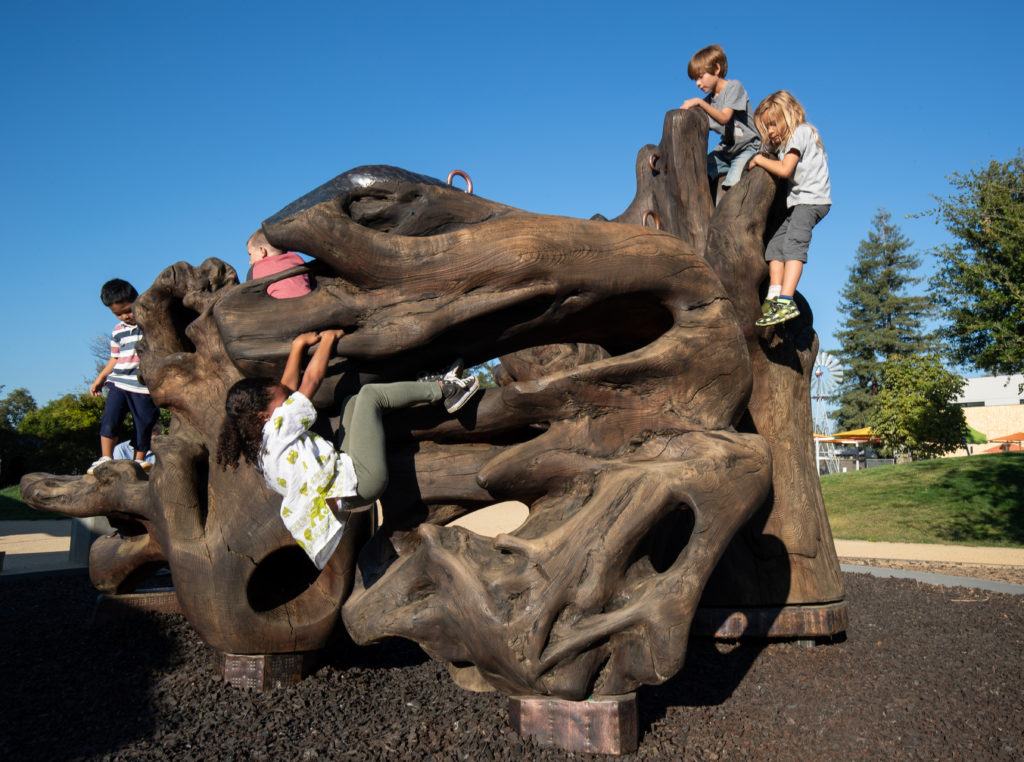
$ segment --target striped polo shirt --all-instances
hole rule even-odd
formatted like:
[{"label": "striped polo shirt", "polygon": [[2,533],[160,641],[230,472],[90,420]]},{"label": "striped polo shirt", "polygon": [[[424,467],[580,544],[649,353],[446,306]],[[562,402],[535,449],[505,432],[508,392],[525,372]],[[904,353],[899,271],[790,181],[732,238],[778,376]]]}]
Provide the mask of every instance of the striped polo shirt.
[{"label": "striped polo shirt", "polygon": [[130,392],[145,394],[149,394],[148,388],[142,384],[138,377],[139,358],[136,347],[142,336],[142,329],[137,325],[130,325],[120,320],[113,329],[110,345],[111,357],[117,359],[116,365],[107,380],[119,389]]}]

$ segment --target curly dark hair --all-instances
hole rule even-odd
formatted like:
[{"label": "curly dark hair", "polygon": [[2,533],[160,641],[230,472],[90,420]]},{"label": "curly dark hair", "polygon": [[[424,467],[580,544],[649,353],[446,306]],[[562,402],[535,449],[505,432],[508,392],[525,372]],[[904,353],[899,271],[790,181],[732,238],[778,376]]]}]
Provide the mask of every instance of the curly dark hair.
[{"label": "curly dark hair", "polygon": [[264,423],[260,414],[264,412],[271,399],[273,391],[280,385],[276,382],[266,378],[246,378],[237,382],[229,389],[225,404],[226,416],[223,423],[218,442],[217,462],[224,471],[229,466],[236,469],[242,457],[248,463],[260,470],[260,449],[262,445],[262,431]]}]

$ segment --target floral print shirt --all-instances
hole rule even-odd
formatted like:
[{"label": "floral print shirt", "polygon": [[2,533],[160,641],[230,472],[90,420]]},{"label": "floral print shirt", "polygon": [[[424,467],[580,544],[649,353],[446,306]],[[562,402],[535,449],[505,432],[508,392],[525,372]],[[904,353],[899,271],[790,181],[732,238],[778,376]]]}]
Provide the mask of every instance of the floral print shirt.
[{"label": "floral print shirt", "polygon": [[350,456],[336,450],[329,442],[309,430],[318,414],[309,399],[300,392],[294,392],[273,412],[264,427],[261,464],[268,486],[283,497],[280,514],[287,529],[319,569],[324,567],[341,539],[345,526],[334,514],[327,503],[330,498],[350,498],[356,496],[356,477]]}]

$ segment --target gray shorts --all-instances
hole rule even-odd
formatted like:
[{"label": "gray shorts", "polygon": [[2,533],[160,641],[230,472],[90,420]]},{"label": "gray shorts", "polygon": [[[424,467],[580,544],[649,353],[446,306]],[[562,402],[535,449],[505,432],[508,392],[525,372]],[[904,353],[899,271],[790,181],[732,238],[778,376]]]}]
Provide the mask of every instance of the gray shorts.
[{"label": "gray shorts", "polygon": [[826,204],[818,205],[798,204],[788,209],[786,217],[767,245],[765,255],[766,261],[798,261],[806,263],[808,250],[812,235],[812,228],[827,215],[832,205]]}]

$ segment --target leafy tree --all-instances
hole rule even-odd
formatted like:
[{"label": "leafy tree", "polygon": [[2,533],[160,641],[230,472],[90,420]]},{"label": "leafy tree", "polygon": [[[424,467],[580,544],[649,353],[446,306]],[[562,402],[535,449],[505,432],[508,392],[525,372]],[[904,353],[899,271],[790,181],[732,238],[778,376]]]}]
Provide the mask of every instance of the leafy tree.
[{"label": "leafy tree", "polygon": [[[19,388],[13,390],[0,401],[0,484],[6,485],[17,481],[25,471],[27,464],[25,438],[17,432],[18,425],[27,414],[36,408],[36,403],[27,389]],[[0,386],[0,392],[4,387]]]},{"label": "leafy tree", "polygon": [[957,364],[969,364],[989,372],[1011,374],[1024,371],[1024,154],[1004,163],[993,161],[984,169],[966,174],[955,173],[948,179],[955,190],[948,198],[937,198],[938,207],[931,212],[955,239],[953,243],[937,247],[934,252],[941,265],[931,280],[937,303],[949,324],[946,345],[950,356]]},{"label": "leafy tree", "polygon": [[932,457],[956,450],[968,432],[963,409],[953,402],[962,392],[966,380],[944,368],[939,357],[933,354],[891,357],[884,365],[882,388],[877,398],[878,404],[869,421],[874,433],[882,442],[883,446],[895,452],[907,452],[916,457]]},{"label": "leafy tree", "polygon": [[60,473],[81,473],[95,458],[98,452],[99,424],[103,413],[104,399],[84,392],[79,394],[67,394],[25,415],[18,428],[19,432],[31,439],[34,451],[31,457],[31,469]]},{"label": "leafy tree", "polygon": [[[0,401],[0,428],[12,431],[17,429],[19,424],[26,414],[37,408],[36,402],[29,391],[24,388],[18,388],[13,390]],[[4,389],[0,385],[0,390]]]},{"label": "leafy tree", "polygon": [[475,375],[480,383],[481,388],[493,388],[498,386],[494,374],[495,369],[499,366],[499,360],[492,360],[468,369],[465,375]]},{"label": "leafy tree", "polygon": [[839,407],[836,416],[842,429],[865,427],[877,406],[877,394],[882,385],[882,371],[885,358],[930,351],[935,348],[935,338],[924,331],[923,322],[931,314],[927,297],[908,295],[905,290],[921,281],[914,273],[920,262],[920,258],[909,251],[912,242],[904,236],[887,211],[880,209],[873,218],[872,228],[858,246],[855,259],[841,294],[840,309],[844,316],[837,334],[841,347],[835,354],[845,366],[844,379],[838,394]]}]

